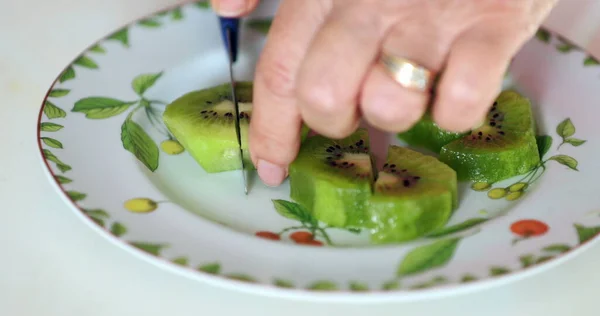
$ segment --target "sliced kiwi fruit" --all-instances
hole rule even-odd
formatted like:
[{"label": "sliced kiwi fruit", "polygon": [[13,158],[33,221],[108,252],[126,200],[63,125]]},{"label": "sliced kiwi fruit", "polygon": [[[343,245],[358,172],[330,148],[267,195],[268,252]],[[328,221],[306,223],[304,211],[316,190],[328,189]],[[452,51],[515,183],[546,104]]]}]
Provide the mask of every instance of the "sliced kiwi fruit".
[{"label": "sliced kiwi fruit", "polygon": [[436,153],[439,153],[442,147],[452,141],[460,138],[467,133],[457,133],[448,131],[441,128],[434,122],[429,112],[426,112],[418,122],[414,124],[411,128],[401,133],[397,134],[398,138],[404,141],[409,145],[425,148]]},{"label": "sliced kiwi fruit", "polygon": [[494,102],[483,125],[457,140],[451,142],[441,148],[439,159],[457,171],[458,181],[469,180],[480,182],[494,183],[514,176],[526,173],[536,166],[540,160],[535,135],[535,125],[531,105],[528,99],[513,91],[502,91]]},{"label": "sliced kiwi fruit", "polygon": [[[163,115],[164,122],[168,129],[204,170],[209,173],[221,172],[240,169],[239,152],[235,126],[235,110],[231,95],[231,85],[227,83],[216,86],[187,93],[168,104]],[[250,158],[248,147],[248,129],[252,114],[252,96],[253,82],[237,82],[235,88],[239,108],[240,130],[244,163],[247,169],[255,169]],[[309,129],[303,125],[302,134],[302,140],[306,137]]]},{"label": "sliced kiwi fruit", "polygon": [[434,157],[428,156],[406,148],[391,145],[388,150],[387,159],[374,184],[374,193],[368,201],[367,206],[372,243],[379,244],[412,240],[444,226],[458,205],[457,176],[454,170]]},{"label": "sliced kiwi fruit", "polygon": [[329,139],[320,135],[310,137],[302,144],[298,156],[289,167],[289,175],[291,198],[308,209],[318,220],[335,227],[362,227],[366,220],[365,204],[371,194],[374,177],[373,161],[369,149],[370,144],[367,130],[362,128],[355,131],[352,135],[340,140]]}]

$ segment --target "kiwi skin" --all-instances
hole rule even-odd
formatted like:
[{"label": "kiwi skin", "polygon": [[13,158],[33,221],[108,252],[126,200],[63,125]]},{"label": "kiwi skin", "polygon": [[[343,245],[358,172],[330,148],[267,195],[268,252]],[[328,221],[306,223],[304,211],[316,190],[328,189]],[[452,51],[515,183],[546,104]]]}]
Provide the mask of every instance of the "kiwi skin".
[{"label": "kiwi skin", "polygon": [[397,134],[397,137],[411,146],[423,147],[437,154],[438,154],[443,146],[469,133],[468,132],[460,133],[451,132],[443,129],[436,124],[433,120],[430,113],[426,112],[419,121],[414,124],[411,128],[403,132]]},{"label": "kiwi skin", "polygon": [[[514,91],[507,90],[500,93],[491,109],[484,125],[465,136],[442,147],[439,159],[457,171],[459,181],[471,181],[493,183],[527,173],[539,163],[540,159],[535,134],[535,123],[530,101]],[[504,133],[502,137],[487,142],[477,133],[481,131],[485,137],[486,133],[497,128],[497,124],[513,126],[496,134]],[[503,114],[503,121],[492,125],[490,123],[494,115],[499,112]]]},{"label": "kiwi skin", "polygon": [[[186,93],[166,106],[163,116],[163,120],[166,126],[177,140],[203,169],[208,173],[222,172],[241,169],[239,158],[239,151],[235,127],[235,119],[230,115],[235,111],[231,102],[231,86],[229,82],[219,85]],[[242,153],[245,166],[247,170],[256,170],[250,158],[248,142],[248,131],[252,113],[253,83],[246,81],[236,82],[236,94],[240,108],[240,133],[242,144]],[[307,126],[303,125],[301,131],[301,141],[304,141],[308,134],[309,130]],[[225,101],[230,101],[229,105],[223,105]]]},{"label": "kiwi skin", "polygon": [[[369,144],[368,133],[366,129],[359,129],[351,135],[340,140],[329,139],[320,135],[309,137],[302,145],[298,155],[289,167],[290,194],[291,198],[304,207],[318,220],[331,226],[350,228],[363,228],[366,221],[366,201],[371,194],[374,177],[374,170],[372,166],[371,155],[368,150]],[[355,146],[360,143],[360,148]]]}]

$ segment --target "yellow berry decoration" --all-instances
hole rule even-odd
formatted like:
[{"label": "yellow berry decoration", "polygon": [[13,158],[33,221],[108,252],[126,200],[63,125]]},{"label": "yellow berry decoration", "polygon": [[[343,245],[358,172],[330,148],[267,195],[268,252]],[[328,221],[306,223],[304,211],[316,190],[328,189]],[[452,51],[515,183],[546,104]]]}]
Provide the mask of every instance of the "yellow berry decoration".
[{"label": "yellow berry decoration", "polygon": [[471,185],[471,188],[476,191],[486,191],[492,186],[488,183],[484,182],[476,182]]},{"label": "yellow berry decoration", "polygon": [[488,197],[492,199],[498,199],[503,198],[506,194],[506,190],[503,188],[497,188],[490,190],[488,193]]},{"label": "yellow berry decoration", "polygon": [[509,187],[509,191],[514,192],[523,191],[528,188],[528,184],[523,182],[519,182],[514,184]]},{"label": "yellow berry decoration", "polygon": [[169,139],[170,140],[166,140],[161,143],[161,147],[164,152],[170,155],[177,155],[183,152],[184,148],[178,141]]},{"label": "yellow berry decoration", "polygon": [[158,203],[148,198],[136,198],[128,200],[124,203],[125,210],[126,209],[131,212],[138,213],[148,213],[153,211],[157,209]]},{"label": "yellow berry decoration", "polygon": [[506,200],[511,201],[517,200],[518,199],[522,196],[523,192],[521,191],[514,191],[516,192],[512,192],[507,195],[506,196]]}]

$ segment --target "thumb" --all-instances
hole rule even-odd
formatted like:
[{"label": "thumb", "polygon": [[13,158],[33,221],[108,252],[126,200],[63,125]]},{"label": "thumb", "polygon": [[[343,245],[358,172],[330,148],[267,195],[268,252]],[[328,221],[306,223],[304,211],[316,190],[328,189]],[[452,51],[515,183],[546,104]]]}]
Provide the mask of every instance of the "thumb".
[{"label": "thumb", "polygon": [[253,11],[257,6],[260,0],[210,0],[211,6],[219,15],[227,17],[238,17],[246,15]]}]

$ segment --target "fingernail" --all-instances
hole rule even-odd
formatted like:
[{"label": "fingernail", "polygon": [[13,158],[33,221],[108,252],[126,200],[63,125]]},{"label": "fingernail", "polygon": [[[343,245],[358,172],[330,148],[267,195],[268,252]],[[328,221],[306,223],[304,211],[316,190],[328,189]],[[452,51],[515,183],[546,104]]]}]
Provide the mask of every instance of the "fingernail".
[{"label": "fingernail", "polygon": [[221,15],[226,16],[237,16],[245,12],[247,8],[247,0],[220,0],[217,10]]},{"label": "fingernail", "polygon": [[276,165],[264,160],[259,160],[257,166],[257,171],[259,176],[266,185],[274,187],[280,185],[283,181],[286,175],[285,169],[280,166]]}]

